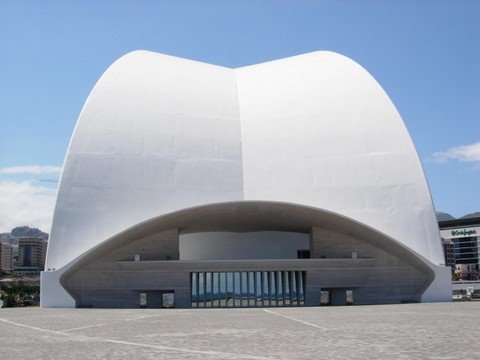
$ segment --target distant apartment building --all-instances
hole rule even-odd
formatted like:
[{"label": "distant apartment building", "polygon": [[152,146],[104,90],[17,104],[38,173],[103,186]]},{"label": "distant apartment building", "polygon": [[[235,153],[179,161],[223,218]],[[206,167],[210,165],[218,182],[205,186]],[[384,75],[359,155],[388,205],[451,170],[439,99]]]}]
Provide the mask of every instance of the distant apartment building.
[{"label": "distant apartment building", "polygon": [[444,249],[445,259],[445,264],[450,265],[457,275],[466,280],[474,280],[479,276],[480,262],[479,250],[480,232],[480,217],[442,221],[439,222],[440,233]]},{"label": "distant apartment building", "polygon": [[13,246],[7,243],[0,243],[0,271],[7,272],[11,272],[13,269]]},{"label": "distant apartment building", "polygon": [[44,271],[47,245],[47,241],[40,238],[28,237],[23,237],[18,239],[19,251],[18,263],[20,268],[38,268],[38,271]]}]

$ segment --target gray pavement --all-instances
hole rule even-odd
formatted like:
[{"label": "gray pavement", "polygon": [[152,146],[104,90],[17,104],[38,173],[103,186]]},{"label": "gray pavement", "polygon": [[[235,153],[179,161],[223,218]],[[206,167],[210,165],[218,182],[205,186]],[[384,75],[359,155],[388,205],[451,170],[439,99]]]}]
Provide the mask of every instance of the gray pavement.
[{"label": "gray pavement", "polygon": [[160,359],[313,359],[480,359],[480,303],[466,302],[461,303],[412,304],[340,307],[305,308],[157,310],[151,309],[112,310],[96,309],[50,309],[28,308],[0,309],[0,359]]}]

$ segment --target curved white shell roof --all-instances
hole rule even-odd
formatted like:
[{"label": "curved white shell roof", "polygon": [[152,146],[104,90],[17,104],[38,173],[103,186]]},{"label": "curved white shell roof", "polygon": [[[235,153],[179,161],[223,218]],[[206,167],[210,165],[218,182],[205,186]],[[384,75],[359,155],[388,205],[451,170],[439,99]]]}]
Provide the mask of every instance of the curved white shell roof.
[{"label": "curved white shell roof", "polygon": [[421,164],[402,120],[391,101],[376,81],[362,68],[350,59],[332,52],[316,52],[238,69],[231,69],[144,51],[135,51],[117,60],[104,74],[91,93],[78,120],[64,164],[47,256],[47,268],[60,268],[94,246],[131,226],[150,218],[197,205],[244,200],[277,201],[316,207],[341,214],[378,230],[395,239],[435,264],[444,262],[433,205]]}]

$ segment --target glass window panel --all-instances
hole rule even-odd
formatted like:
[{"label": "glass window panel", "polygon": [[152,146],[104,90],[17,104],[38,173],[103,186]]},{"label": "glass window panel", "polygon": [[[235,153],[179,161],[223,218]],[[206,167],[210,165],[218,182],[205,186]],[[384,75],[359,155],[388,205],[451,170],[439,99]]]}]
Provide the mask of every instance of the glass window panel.
[{"label": "glass window panel", "polygon": [[277,306],[283,306],[283,289],[282,272],[278,271],[276,273],[276,280],[277,298]]},{"label": "glass window panel", "polygon": [[241,306],[248,306],[247,291],[248,284],[247,283],[247,273],[245,272],[241,272],[241,289],[242,293],[241,297],[242,301],[241,302]]},{"label": "glass window panel", "polygon": [[295,296],[295,289],[296,291],[295,284],[295,280],[294,271],[291,272],[289,272],[289,289],[290,305],[292,305],[293,306],[297,304],[294,304]]},{"label": "glass window panel", "polygon": [[240,274],[239,272],[235,272],[234,275],[234,283],[235,301],[235,307],[240,307],[241,305],[241,297],[240,278]]},{"label": "glass window panel", "polygon": [[204,298],[203,296],[204,307],[208,306],[207,305],[208,298],[207,287],[207,273],[204,273],[204,280],[203,284]]},{"label": "glass window panel", "polygon": [[262,306],[262,298],[263,294],[261,284],[261,279],[262,273],[260,272],[255,272],[255,290],[256,306],[258,307]]},{"label": "glass window panel", "polygon": [[284,287],[283,286],[284,292],[284,304],[285,306],[289,306],[291,305],[290,298],[290,272],[287,271],[283,273],[283,277],[284,281],[283,283]]},{"label": "glass window panel", "polygon": [[249,272],[248,275],[248,300],[249,298],[248,305],[251,306],[255,306],[254,285],[254,272]]},{"label": "glass window panel", "polygon": [[300,304],[298,300],[299,300],[299,286],[300,288],[299,281],[299,275],[298,277],[299,272],[297,271],[295,271],[294,276],[295,285],[294,288],[295,295],[294,296],[294,301],[298,307]]},{"label": "glass window panel", "polygon": [[199,307],[200,299],[199,292],[200,294],[199,283],[199,274],[197,271],[196,276],[196,295],[197,303],[197,307]]},{"label": "glass window panel", "polygon": [[224,272],[220,272],[222,273],[219,273],[219,306],[221,307],[225,307],[226,305],[226,277]]},{"label": "glass window panel", "polygon": [[291,274],[290,280],[291,278],[290,285],[290,294],[291,304],[295,306],[297,305],[297,301],[296,282],[296,271],[292,271]]},{"label": "glass window panel", "polygon": [[198,280],[199,278],[198,284],[199,292],[198,290],[199,303],[199,307],[204,307],[205,305],[205,285],[204,287],[205,281],[205,273],[201,272],[203,273],[198,273]]},{"label": "glass window panel", "polygon": [[269,291],[268,278],[268,272],[262,272],[262,295],[263,293],[262,300],[262,306],[268,306],[268,295]]},{"label": "glass window panel", "polygon": [[297,305],[297,293],[296,295],[297,288],[297,284],[296,271],[293,271],[291,274],[291,299],[292,305]]},{"label": "glass window panel", "polygon": [[197,303],[198,299],[197,294],[197,289],[196,282],[197,274],[195,273],[191,273],[191,306],[193,307],[197,307]]},{"label": "glass window panel", "polygon": [[296,282],[296,287],[297,305],[300,306],[301,304],[301,286],[302,278],[300,270],[295,272]]},{"label": "glass window panel", "polygon": [[305,291],[306,277],[306,273],[305,271],[301,271],[300,273],[299,271],[301,281],[300,282],[300,305],[304,305],[305,297]]},{"label": "glass window panel", "polygon": [[213,280],[212,284],[213,296],[213,306],[215,307],[219,307],[220,305],[219,301],[220,297],[219,275],[219,273],[218,272],[214,273],[213,274]]},{"label": "glass window panel", "polygon": [[270,294],[270,306],[276,306],[277,304],[276,298],[277,299],[276,277],[277,279],[276,272],[270,272],[270,285],[271,289]]},{"label": "glass window panel", "polygon": [[212,274],[213,273],[210,272],[206,273],[205,293],[206,297],[206,307],[212,307]]},{"label": "glass window panel", "polygon": [[233,286],[233,274],[232,272],[228,272],[227,275],[227,306],[229,307],[233,307],[234,305]]}]

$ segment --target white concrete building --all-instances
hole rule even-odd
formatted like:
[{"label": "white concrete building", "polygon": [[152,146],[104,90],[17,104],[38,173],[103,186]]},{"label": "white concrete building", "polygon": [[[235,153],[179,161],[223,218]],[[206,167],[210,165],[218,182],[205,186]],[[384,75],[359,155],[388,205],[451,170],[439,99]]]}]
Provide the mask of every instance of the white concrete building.
[{"label": "white concrete building", "polygon": [[415,301],[447,301],[451,299],[450,268],[443,266],[443,253],[433,205],[422,167],[405,125],[390,99],[370,74],[352,60],[333,52],[316,52],[237,69],[226,68],[145,51],[132,52],[117,60],[103,75],[90,94],[78,120],[64,163],[47,255],[46,272],[42,273],[42,307],[117,307],[162,306],[163,296],[174,294],[174,306],[245,306],[318,305],[322,303],[343,304],[389,303]]}]

